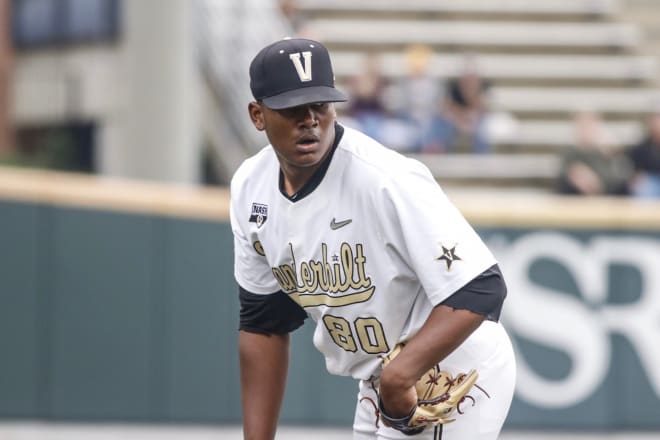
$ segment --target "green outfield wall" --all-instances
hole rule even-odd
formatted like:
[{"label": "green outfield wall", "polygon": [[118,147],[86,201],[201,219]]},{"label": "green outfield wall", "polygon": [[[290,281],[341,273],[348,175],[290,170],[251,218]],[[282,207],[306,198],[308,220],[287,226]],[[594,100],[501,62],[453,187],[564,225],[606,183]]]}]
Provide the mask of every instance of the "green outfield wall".
[{"label": "green outfield wall", "polygon": [[[226,192],[183,190],[52,177],[5,173],[0,168],[0,418],[42,420],[234,423],[240,422],[237,346],[237,296],[232,274],[232,239],[226,211]],[[515,199],[504,200],[500,208],[486,206],[473,197],[457,196],[457,202],[498,257],[510,288],[503,319],[513,338],[518,358],[518,389],[507,424],[508,428],[612,430],[660,430],[660,242],[660,206],[607,200],[526,202]],[[352,380],[329,376],[311,342],[312,326],[308,323],[293,336],[289,384],[281,417],[285,423],[350,425],[357,388]]]}]

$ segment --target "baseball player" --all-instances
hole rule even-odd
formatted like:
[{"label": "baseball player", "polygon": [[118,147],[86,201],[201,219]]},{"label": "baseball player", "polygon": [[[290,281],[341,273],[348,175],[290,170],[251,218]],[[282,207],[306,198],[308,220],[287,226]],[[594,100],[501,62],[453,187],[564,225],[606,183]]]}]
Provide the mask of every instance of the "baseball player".
[{"label": "baseball player", "polygon": [[353,429],[355,439],[402,439],[495,440],[508,412],[514,388],[515,372],[512,344],[498,320],[507,290],[493,255],[455,207],[450,202],[425,166],[386,148],[364,134],[338,124],[333,103],[347,100],[335,86],[329,53],[321,43],[305,39],[283,39],[263,48],[250,64],[250,84],[255,100],[248,105],[249,115],[256,129],[265,132],[270,144],[240,165],[231,182],[231,220],[235,243],[235,272],[241,303],[239,341],[244,437],[253,440],[274,439],[288,368],[289,334],[310,317],[315,323],[313,342],[324,356],[329,373],[349,376],[360,380]]}]

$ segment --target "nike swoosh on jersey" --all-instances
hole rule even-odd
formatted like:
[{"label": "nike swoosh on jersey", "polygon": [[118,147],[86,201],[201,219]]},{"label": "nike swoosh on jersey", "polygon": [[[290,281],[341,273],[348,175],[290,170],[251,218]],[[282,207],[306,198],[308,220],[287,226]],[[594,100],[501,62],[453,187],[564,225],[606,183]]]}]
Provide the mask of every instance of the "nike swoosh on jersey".
[{"label": "nike swoosh on jersey", "polygon": [[351,223],[352,221],[352,219],[348,219],[343,221],[336,222],[335,218],[333,218],[330,224],[330,228],[333,230],[336,230],[345,226]]}]

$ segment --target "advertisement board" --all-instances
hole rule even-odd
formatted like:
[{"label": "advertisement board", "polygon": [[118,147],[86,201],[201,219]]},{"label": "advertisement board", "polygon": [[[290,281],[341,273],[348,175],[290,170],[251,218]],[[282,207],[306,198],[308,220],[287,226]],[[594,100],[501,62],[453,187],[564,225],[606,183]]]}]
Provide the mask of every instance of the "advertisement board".
[{"label": "advertisement board", "polygon": [[521,427],[549,427],[603,429],[614,427],[645,428],[660,427],[660,284],[660,233],[640,230],[530,229],[501,228],[480,231],[500,261],[509,289],[503,320],[515,343],[518,373],[516,396],[509,420],[510,425]]}]

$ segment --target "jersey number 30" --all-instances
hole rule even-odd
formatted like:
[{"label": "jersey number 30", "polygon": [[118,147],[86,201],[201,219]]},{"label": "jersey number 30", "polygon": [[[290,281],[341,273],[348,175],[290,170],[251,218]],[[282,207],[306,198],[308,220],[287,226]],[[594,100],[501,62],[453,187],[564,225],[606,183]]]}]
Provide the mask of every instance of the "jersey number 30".
[{"label": "jersey number 30", "polygon": [[375,318],[357,318],[352,325],[346,318],[329,315],[324,315],[323,321],[332,339],[338,346],[347,351],[353,352],[357,351],[356,339],[355,334],[363,351],[370,354],[387,353],[389,349],[381,323]]}]

